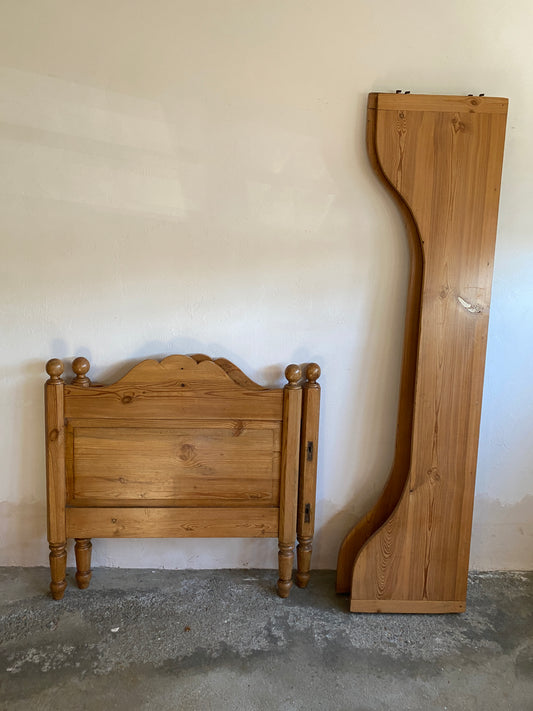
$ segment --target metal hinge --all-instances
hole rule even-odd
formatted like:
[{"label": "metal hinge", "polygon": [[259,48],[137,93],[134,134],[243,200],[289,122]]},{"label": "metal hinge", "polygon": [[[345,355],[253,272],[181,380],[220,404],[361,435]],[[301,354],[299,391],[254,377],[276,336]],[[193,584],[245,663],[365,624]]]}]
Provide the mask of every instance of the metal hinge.
[{"label": "metal hinge", "polygon": [[313,441],[308,441],[306,450],[307,456],[307,461],[313,461],[313,449],[314,451]]}]

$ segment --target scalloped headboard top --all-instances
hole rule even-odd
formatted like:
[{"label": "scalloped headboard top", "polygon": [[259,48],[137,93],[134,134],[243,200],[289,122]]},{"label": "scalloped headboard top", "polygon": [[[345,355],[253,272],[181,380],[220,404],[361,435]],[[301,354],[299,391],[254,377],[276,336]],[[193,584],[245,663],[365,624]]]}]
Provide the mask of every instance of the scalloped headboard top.
[{"label": "scalloped headboard top", "polygon": [[[170,419],[188,417],[234,417],[248,419],[281,420],[283,409],[283,388],[270,389],[262,387],[247,377],[237,366],[225,359],[214,360],[202,354],[192,356],[172,355],[160,361],[152,359],[142,361],[114,383],[93,385],[87,375],[90,365],[87,359],[78,356],[71,365],[75,375],[71,384],[65,384],[64,395],[65,418],[121,418],[125,417]],[[57,359],[53,359],[46,364],[51,383],[60,381],[64,363]],[[293,387],[302,379],[299,366],[289,365],[286,371],[289,387]]]}]

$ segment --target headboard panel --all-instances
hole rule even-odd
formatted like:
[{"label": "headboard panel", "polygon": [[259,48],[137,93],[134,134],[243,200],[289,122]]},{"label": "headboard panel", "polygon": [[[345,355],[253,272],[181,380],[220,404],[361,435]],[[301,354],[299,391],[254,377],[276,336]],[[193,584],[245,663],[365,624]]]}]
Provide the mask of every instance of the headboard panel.
[{"label": "headboard panel", "polygon": [[279,506],[279,490],[281,443],[281,422],[250,420],[141,420],[132,417],[128,420],[97,419],[69,420],[66,429],[67,504],[74,505],[84,502],[104,506],[110,502],[133,505],[151,500],[177,506],[240,506],[244,505]]},{"label": "headboard panel", "polygon": [[[87,375],[90,365],[84,357],[73,361],[74,381],[66,385],[61,378],[63,364],[55,358],[46,365],[50,379],[46,385],[48,525],[51,551],[52,593],[59,600],[65,591],[66,537],[76,538],[77,581],[80,587],[88,587],[90,576],[91,537],[191,537],[228,536],[279,537],[280,576],[277,593],[287,597],[291,586],[297,519],[300,544],[298,581],[304,587],[309,576],[316,470],[316,441],[318,434],[318,365],[308,366],[302,394],[301,370],[293,364],[286,369],[288,384],[282,389],[266,389],[255,383],[229,361],[202,356],[170,356],[162,361],[146,360],[132,368],[124,377],[109,385],[92,385]],[[300,442],[302,432],[313,441]],[[315,461],[308,460],[314,447]]]}]

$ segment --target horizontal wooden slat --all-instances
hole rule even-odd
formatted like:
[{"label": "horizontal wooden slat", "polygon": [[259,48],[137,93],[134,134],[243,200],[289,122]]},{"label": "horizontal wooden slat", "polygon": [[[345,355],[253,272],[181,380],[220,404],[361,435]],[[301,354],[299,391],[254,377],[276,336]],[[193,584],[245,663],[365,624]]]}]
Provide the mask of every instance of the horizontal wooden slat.
[{"label": "horizontal wooden slat", "polygon": [[400,600],[362,600],[352,599],[350,605],[350,612],[369,613],[387,613],[410,614],[433,614],[460,613],[465,611],[466,607],[466,602],[460,601]]},{"label": "horizontal wooden slat", "polygon": [[381,110],[402,111],[431,111],[441,112],[493,113],[506,114],[508,106],[508,99],[495,97],[459,96],[443,96],[433,95],[376,93],[370,95],[369,108],[377,108]]},{"label": "horizontal wooden slat", "polygon": [[187,383],[183,381],[183,388],[179,382],[175,388],[162,385],[131,385],[127,384],[104,387],[95,387],[83,388],[72,386],[65,387],[65,416],[68,420],[72,418],[183,419],[191,418],[196,419],[221,418],[235,420],[243,419],[256,420],[282,420],[282,390],[247,390],[235,385],[216,385],[206,388],[193,388]]},{"label": "horizontal wooden slat", "polygon": [[73,502],[82,502],[89,498],[97,500],[99,504],[108,503],[120,504],[123,499],[136,498],[137,502],[151,504],[153,500],[172,500],[181,505],[182,500],[196,506],[209,505],[216,506],[222,504],[229,506],[234,504],[261,502],[264,506],[274,505],[271,478],[217,477],[210,477],[201,482],[198,477],[178,476],[175,481],[161,477],[161,482],[154,476],[153,480],[148,479],[150,472],[139,472],[130,476],[91,476],[75,478]]},{"label": "horizontal wooden slat", "polygon": [[66,508],[67,536],[73,538],[115,538],[119,537],[136,538],[155,537],[159,538],[224,537],[276,537],[278,533],[279,508],[248,509],[214,508]]},{"label": "horizontal wooden slat", "polygon": [[109,418],[88,417],[84,418],[69,418],[66,423],[70,429],[81,427],[110,428],[108,427],[135,428],[144,427],[151,428],[193,430],[199,428],[205,429],[230,430],[237,436],[244,430],[271,430],[276,433],[277,449],[281,448],[281,439],[279,433],[282,425],[276,420],[251,420],[232,418],[234,419],[209,419],[205,418],[199,419],[190,418],[184,419],[178,419],[136,418],[132,419],[127,417],[117,418]]}]

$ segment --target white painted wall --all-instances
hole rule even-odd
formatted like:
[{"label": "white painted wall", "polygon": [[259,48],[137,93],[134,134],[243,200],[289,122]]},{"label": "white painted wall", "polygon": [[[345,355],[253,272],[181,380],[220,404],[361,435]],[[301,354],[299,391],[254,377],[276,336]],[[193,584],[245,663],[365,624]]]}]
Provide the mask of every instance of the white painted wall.
[{"label": "white painted wall", "polygon": [[[392,459],[408,256],[400,217],[368,167],[364,143],[366,94],[403,88],[422,93],[480,93],[511,98],[489,340],[471,565],[476,568],[532,568],[533,382],[529,368],[533,358],[533,213],[531,209],[533,152],[532,5],[530,0],[447,0],[373,0],[91,0],[0,0],[0,423],[0,564],[46,564],[42,389],[47,358],[87,355],[96,379],[113,378],[120,368],[147,356],[196,352],[228,357],[262,384],[277,385],[286,363],[315,360],[322,365],[323,398],[315,566],[332,568],[342,536],[377,497]],[[151,567],[275,566],[274,541],[99,541],[94,548],[94,564]]]}]

